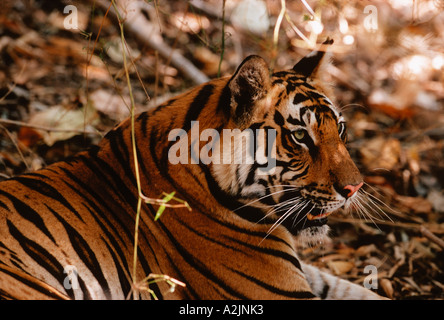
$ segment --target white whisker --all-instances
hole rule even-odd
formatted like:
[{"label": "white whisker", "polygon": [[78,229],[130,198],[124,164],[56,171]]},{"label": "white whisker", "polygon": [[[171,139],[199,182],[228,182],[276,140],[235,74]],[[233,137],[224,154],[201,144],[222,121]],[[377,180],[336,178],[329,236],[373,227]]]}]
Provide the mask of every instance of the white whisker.
[{"label": "white whisker", "polygon": [[[305,213],[305,217],[315,208],[314,204],[311,209],[307,212]],[[307,201],[307,202],[301,210],[301,213],[305,207],[309,204],[310,204],[310,200]],[[300,220],[295,224],[293,223],[293,227],[296,227],[297,225],[302,219]],[[302,230],[304,227],[306,222],[306,218],[304,221],[304,224],[302,226]],[[295,221],[294,222],[296,222],[296,220],[299,214],[295,217]]]},{"label": "white whisker", "polygon": [[277,194],[285,192],[292,192],[298,189],[296,188],[292,188],[294,189],[284,189],[277,191],[271,193],[258,198],[247,203],[234,210],[235,211],[239,210],[243,208],[251,205],[264,199],[268,197],[271,197]]},{"label": "white whisker", "polygon": [[293,206],[295,202],[296,203],[300,201],[301,197],[295,197],[297,198],[289,199],[281,203],[277,203],[277,204],[271,206],[271,207],[264,216],[260,220],[256,222],[256,224],[261,222],[262,221],[266,218],[274,214],[276,214],[282,211],[287,210],[287,208]]},{"label": "white whisker", "polygon": [[[368,205],[370,208],[372,204],[377,211],[375,212],[378,213],[378,214],[382,220],[383,221],[385,221],[384,216],[392,222],[394,222],[387,213],[383,210],[382,209],[379,204],[380,204],[392,211],[395,211],[392,209],[381,200],[375,196],[364,190],[362,190],[363,193],[366,197],[368,201]],[[380,212],[382,215],[379,214]]]},{"label": "white whisker", "polygon": [[[276,220],[267,232],[266,236],[260,241],[262,242],[266,238],[278,227],[289,217],[297,210],[302,207],[301,211],[303,210],[308,203],[306,200],[301,203],[297,203],[295,204],[282,215]],[[296,217],[299,215],[298,213]]]},{"label": "white whisker", "polygon": [[[368,209],[365,205],[368,205],[365,198],[364,200],[362,197],[358,197],[356,201],[357,201],[359,205],[358,207],[358,211],[361,212],[362,216],[363,216],[365,221],[368,221],[367,218],[373,223],[378,230],[380,230],[379,226],[377,225],[376,221],[382,221],[384,220],[377,219],[370,213]],[[362,199],[363,203],[361,201]]]},{"label": "white whisker", "polygon": [[[389,209],[393,211],[390,207],[381,200],[367,191],[360,189],[356,195],[352,200],[352,205],[361,220],[365,220],[367,222],[371,222],[380,230],[377,222],[382,222],[387,220],[393,221],[390,217],[382,208],[382,206]],[[376,192],[374,188],[370,187]]]}]

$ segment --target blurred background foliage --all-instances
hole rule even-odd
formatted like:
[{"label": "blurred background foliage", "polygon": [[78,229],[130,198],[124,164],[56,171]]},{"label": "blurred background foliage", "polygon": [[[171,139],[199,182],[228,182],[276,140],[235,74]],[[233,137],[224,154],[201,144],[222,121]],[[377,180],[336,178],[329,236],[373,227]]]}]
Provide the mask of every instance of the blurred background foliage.
[{"label": "blurred background foliage", "polygon": [[[243,58],[250,54],[260,54],[275,71],[288,68],[328,37],[335,39],[331,52],[331,63],[326,65],[321,77],[332,85],[336,102],[348,119],[350,152],[364,175],[371,203],[366,210],[368,215],[339,213],[331,217],[332,241],[313,248],[301,248],[301,255],[314,264],[340,276],[362,284],[366,276],[365,265],[376,265],[378,272],[376,281],[379,293],[397,299],[444,299],[444,192],[444,12],[444,0],[333,1],[287,0],[155,0],[151,1],[117,0],[121,22],[125,25],[125,46],[128,53],[133,92],[137,111],[145,111],[203,81],[232,74]],[[38,169],[97,143],[106,132],[129,114],[129,92],[125,76],[119,25],[110,1],[2,0],[0,19],[0,179],[24,172]]]}]

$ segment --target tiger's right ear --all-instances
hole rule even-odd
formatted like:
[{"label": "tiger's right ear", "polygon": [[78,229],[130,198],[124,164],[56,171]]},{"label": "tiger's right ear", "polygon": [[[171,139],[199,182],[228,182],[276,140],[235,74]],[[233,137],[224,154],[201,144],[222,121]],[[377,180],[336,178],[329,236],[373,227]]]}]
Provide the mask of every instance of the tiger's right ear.
[{"label": "tiger's right ear", "polygon": [[306,77],[316,78],[316,76],[322,63],[327,48],[333,44],[333,39],[327,38],[318,49],[312,52],[300,60],[293,68],[294,71]]},{"label": "tiger's right ear", "polygon": [[265,97],[271,85],[270,74],[268,65],[263,58],[256,55],[251,55],[242,62],[230,80],[228,84],[231,93],[230,106],[230,114],[235,123],[241,127],[245,126],[253,114],[256,106],[256,102]]}]

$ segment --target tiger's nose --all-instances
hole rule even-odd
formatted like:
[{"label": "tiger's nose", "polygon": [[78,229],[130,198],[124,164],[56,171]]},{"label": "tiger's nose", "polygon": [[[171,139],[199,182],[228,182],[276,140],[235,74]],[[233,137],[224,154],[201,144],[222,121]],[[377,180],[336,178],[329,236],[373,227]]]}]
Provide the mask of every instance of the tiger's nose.
[{"label": "tiger's nose", "polygon": [[363,184],[363,182],[360,183],[356,185],[347,185],[342,188],[343,189],[338,191],[343,197],[348,198],[352,197],[362,186]]}]

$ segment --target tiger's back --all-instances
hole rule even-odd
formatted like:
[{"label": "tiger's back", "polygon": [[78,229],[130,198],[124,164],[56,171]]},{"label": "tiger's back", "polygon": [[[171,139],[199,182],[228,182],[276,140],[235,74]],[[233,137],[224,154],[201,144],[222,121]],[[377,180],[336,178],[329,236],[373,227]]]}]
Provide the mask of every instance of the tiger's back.
[{"label": "tiger's back", "polygon": [[[130,118],[107,134],[98,147],[40,171],[17,177],[0,184],[0,275],[0,295],[6,298],[33,298],[23,293],[26,287],[51,297],[47,285],[54,289],[53,298],[65,296],[78,299],[122,299],[129,296],[135,284],[150,274],[165,274],[187,284],[171,292],[167,283],[159,282],[149,286],[157,297],[169,299],[277,299],[329,297],[328,286],[335,286],[344,297],[375,298],[374,294],[360,287],[327,275],[300,262],[297,256],[295,236],[317,239],[326,233],[326,216],[337,207],[344,204],[359,188],[360,176],[344,148],[337,130],[339,119],[337,112],[312,103],[317,90],[296,67],[288,72],[269,75],[265,62],[257,57],[246,58],[233,76],[215,80],[195,88],[169,101],[153,111],[135,116],[136,145],[133,150]],[[270,128],[276,132],[275,139],[267,141],[275,145],[276,168],[264,175],[264,163],[224,162],[223,144],[240,139],[235,130],[264,130],[267,136]],[[178,198],[187,201],[192,209],[182,208],[167,209],[159,220],[155,221],[156,205],[142,203],[138,229],[137,272],[133,274],[135,219],[139,197],[137,179],[145,197],[155,199],[174,190]],[[319,171],[320,161],[329,152],[339,159],[336,164],[328,164],[321,172],[330,172],[345,164],[351,169],[325,177],[310,177],[311,170]],[[312,140],[293,138],[295,130],[289,127],[293,121]],[[310,121],[319,121],[318,127],[328,139],[324,142],[316,137],[317,131],[308,127]],[[234,158],[247,147],[236,148],[231,145],[227,152]],[[337,199],[329,199],[326,188],[339,190]],[[149,291],[136,290],[137,297],[150,298]],[[325,143],[339,146],[338,151],[324,147]],[[225,129],[235,133],[227,138],[221,136]],[[134,154],[138,156],[139,170],[135,170]],[[260,149],[262,141],[254,140],[255,150]],[[324,95],[314,98],[328,105]],[[289,102],[300,107],[288,111]],[[302,104],[310,116],[303,118]],[[311,57],[301,62],[304,66],[311,63]],[[69,273],[75,272],[75,287]],[[322,277],[327,287],[318,285]],[[295,199],[305,199],[298,205]]]}]

